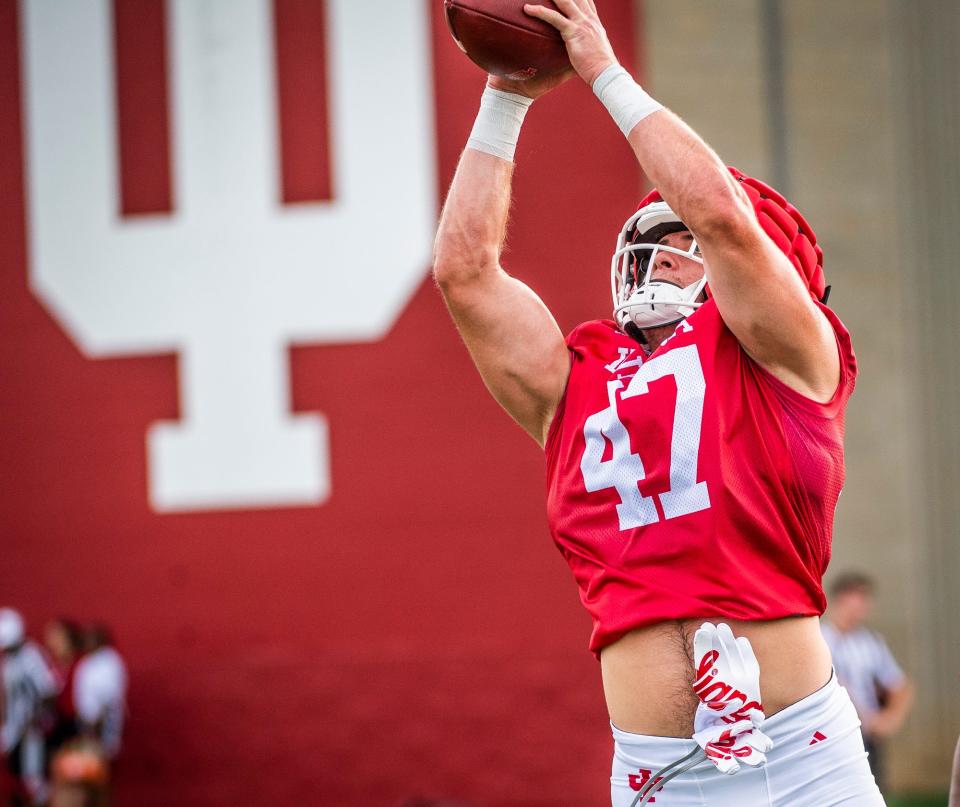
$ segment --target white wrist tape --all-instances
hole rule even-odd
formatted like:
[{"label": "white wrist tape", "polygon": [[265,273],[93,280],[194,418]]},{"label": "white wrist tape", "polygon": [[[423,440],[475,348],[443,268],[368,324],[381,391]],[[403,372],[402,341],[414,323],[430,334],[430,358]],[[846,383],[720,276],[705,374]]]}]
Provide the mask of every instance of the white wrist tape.
[{"label": "white wrist tape", "polygon": [[627,136],[638,123],[651,114],[664,107],[643,90],[620,64],[613,64],[602,72],[595,80],[592,88],[595,94],[604,105],[624,135]]},{"label": "white wrist tape", "polygon": [[480,109],[466,147],[487,153],[512,162],[524,118],[533,100],[523,95],[502,91],[487,87],[482,95]]}]

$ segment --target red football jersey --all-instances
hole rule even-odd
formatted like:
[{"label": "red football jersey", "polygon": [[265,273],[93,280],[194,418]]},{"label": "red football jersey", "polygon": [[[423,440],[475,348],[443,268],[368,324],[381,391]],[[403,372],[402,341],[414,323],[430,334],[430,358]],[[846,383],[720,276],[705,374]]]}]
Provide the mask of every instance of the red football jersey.
[{"label": "red football jersey", "polygon": [[848,332],[832,311],[820,306],[835,329],[841,361],[841,380],[833,400],[821,405],[792,390],[751,359],[722,320],[712,299],[677,327],[676,332],[650,356],[610,321],[585,322],[566,339],[571,355],[571,375],[546,442],[549,521],[554,540],[569,563],[594,626],[589,648],[595,652],[635,628],[673,619],[706,617],[766,621],[794,615],[821,615],[826,605],[820,581],[830,559],[833,515],[844,479],[844,407],[853,389],[857,368]]}]

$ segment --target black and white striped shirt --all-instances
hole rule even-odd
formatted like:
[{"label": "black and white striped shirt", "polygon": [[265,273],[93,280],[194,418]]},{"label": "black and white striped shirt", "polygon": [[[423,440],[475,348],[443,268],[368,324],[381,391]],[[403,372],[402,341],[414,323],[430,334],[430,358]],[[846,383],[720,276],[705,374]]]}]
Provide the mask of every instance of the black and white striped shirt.
[{"label": "black and white striped shirt", "polygon": [[878,634],[863,627],[847,632],[841,632],[826,619],[821,619],[821,632],[831,652],[838,682],[847,689],[861,719],[875,714],[880,708],[880,691],[897,689],[905,681],[905,675],[886,643]]},{"label": "black and white striped shirt", "polygon": [[46,700],[55,696],[59,690],[58,682],[38,646],[29,640],[18,648],[0,655],[0,673],[3,685],[3,720],[0,729],[0,752],[9,753],[21,740],[33,721],[41,704]]}]

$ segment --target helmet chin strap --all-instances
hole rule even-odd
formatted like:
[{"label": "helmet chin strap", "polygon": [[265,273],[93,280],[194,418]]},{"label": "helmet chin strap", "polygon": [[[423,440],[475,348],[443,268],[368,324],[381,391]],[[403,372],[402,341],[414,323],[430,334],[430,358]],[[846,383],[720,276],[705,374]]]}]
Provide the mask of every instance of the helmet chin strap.
[{"label": "helmet chin strap", "polygon": [[668,241],[667,236],[688,229],[664,201],[659,201],[646,206],[629,218],[621,230],[611,262],[611,286],[614,318],[622,331],[629,325],[642,330],[675,324],[691,315],[700,305],[699,299],[706,285],[706,275],[684,287],[663,279],[655,279],[654,274],[662,256],[665,262],[664,268],[676,267],[678,261],[691,261],[703,265],[703,260],[692,232],[689,243]]},{"label": "helmet chin strap", "polygon": [[706,278],[704,277],[686,287],[680,287],[667,281],[650,280],[637,288],[614,310],[618,321],[622,328],[628,321],[641,330],[674,324],[690,316],[702,303],[698,301],[706,284]]}]

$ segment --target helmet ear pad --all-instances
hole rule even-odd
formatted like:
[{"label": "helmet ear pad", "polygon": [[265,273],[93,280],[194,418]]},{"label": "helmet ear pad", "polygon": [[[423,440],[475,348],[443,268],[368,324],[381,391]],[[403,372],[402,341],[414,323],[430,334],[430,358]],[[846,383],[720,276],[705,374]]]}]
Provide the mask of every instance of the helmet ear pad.
[{"label": "helmet ear pad", "polygon": [[[821,301],[825,299],[826,287],[823,266],[823,253],[817,242],[815,233],[801,214],[779,193],[761,181],[748,176],[733,167],[729,167],[730,174],[738,181],[750,200],[761,227],[797,270],[813,297]],[[640,202],[640,208],[663,198],[655,188]]]}]

